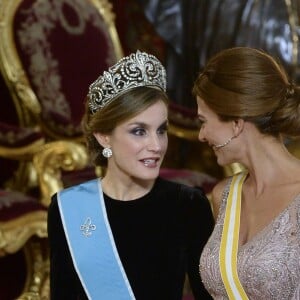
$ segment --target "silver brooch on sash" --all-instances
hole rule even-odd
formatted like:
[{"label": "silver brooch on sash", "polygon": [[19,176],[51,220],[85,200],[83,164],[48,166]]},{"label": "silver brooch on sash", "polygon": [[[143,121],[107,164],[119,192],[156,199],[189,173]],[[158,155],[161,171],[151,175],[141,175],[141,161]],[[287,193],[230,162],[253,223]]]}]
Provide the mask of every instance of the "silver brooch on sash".
[{"label": "silver brooch on sash", "polygon": [[89,217],[88,217],[85,222],[85,223],[80,226],[80,230],[81,230],[83,235],[87,237],[92,235],[92,231],[96,230],[96,225],[92,224],[91,218]]}]

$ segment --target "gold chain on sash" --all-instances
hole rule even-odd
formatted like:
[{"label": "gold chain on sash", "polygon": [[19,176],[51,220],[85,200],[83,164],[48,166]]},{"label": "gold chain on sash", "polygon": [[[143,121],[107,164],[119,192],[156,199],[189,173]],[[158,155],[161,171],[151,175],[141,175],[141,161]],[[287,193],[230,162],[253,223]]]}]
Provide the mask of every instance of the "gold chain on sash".
[{"label": "gold chain on sash", "polygon": [[240,218],[242,185],[248,173],[241,173],[233,176],[227,201],[222,235],[219,256],[219,261],[221,276],[228,296],[230,300],[247,300],[248,298],[242,286],[238,277],[237,266],[237,257],[239,238]]}]

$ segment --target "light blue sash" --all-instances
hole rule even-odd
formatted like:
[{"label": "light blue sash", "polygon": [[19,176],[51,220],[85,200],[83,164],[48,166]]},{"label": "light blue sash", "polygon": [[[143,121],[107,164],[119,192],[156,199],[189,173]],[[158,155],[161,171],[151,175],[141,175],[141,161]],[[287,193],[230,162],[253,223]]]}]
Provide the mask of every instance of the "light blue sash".
[{"label": "light blue sash", "polygon": [[131,300],[135,298],[124,270],[116,248],[110,226],[108,220],[100,180],[97,179],[66,189],[58,193],[58,204],[68,244],[74,265],[80,279],[83,287],[89,299],[94,300],[102,299],[109,300]]}]

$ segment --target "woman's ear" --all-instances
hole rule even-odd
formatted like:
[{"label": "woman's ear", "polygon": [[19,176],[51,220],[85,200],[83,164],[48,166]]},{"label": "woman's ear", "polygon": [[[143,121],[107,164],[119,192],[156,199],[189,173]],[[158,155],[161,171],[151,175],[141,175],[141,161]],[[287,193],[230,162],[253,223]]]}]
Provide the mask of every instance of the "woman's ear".
[{"label": "woman's ear", "polygon": [[233,125],[233,129],[234,135],[235,137],[239,136],[242,131],[243,131],[244,127],[244,120],[240,118],[232,121]]},{"label": "woman's ear", "polygon": [[108,135],[107,134],[103,134],[98,132],[96,132],[92,134],[94,135],[94,136],[98,142],[103,148],[108,147],[110,147],[109,140],[110,140]]}]

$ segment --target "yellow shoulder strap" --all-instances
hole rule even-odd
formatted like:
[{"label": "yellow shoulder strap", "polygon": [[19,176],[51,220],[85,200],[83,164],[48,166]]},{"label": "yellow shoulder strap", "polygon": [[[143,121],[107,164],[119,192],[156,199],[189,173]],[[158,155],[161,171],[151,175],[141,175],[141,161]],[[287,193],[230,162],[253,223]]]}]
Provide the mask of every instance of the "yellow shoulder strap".
[{"label": "yellow shoulder strap", "polygon": [[221,276],[227,293],[230,300],[246,300],[248,298],[242,286],[238,277],[237,266],[237,257],[239,238],[240,218],[242,185],[248,173],[241,173],[233,176],[227,201],[225,213],[224,224],[222,233],[219,257],[219,261]]}]

